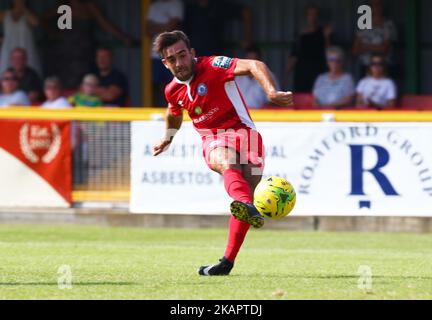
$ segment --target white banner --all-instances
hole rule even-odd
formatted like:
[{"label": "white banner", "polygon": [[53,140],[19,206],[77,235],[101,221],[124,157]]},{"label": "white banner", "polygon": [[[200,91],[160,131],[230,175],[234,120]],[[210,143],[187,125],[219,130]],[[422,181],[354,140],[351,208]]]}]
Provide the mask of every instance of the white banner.
[{"label": "white banner", "polygon": [[[292,183],[297,192],[297,203],[292,215],[344,215],[401,216],[432,216],[432,124],[426,123],[269,123],[261,122],[256,125],[263,138],[266,150],[265,176],[274,175],[284,177]],[[157,157],[152,157],[152,146],[164,133],[164,122],[133,122],[132,127],[132,179],[131,212],[210,214],[227,213],[231,199],[226,195],[221,177],[207,167],[202,156],[201,139],[189,123],[184,123],[168,152]]]},{"label": "white banner", "polygon": [[201,138],[192,126],[192,122],[184,122],[168,150],[156,157],[152,156],[153,145],[163,137],[165,130],[165,122],[156,121],[152,122],[131,122],[132,137],[131,188],[131,197],[130,208],[131,212],[144,213],[198,213],[205,214],[226,213],[230,203],[230,198],[226,195],[223,183],[220,175],[210,170],[207,166],[202,155]]}]

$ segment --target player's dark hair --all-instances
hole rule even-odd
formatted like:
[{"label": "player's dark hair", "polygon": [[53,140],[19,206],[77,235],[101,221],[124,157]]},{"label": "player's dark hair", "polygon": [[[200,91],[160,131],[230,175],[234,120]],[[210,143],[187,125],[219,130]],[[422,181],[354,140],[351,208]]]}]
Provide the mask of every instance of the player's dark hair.
[{"label": "player's dark hair", "polygon": [[168,32],[164,32],[158,35],[155,40],[153,44],[153,49],[157,54],[158,52],[159,56],[163,58],[163,51],[167,48],[171,46],[179,41],[183,41],[186,45],[188,49],[191,49],[191,46],[190,41],[187,35],[183,32],[178,30],[173,30],[175,31]]}]

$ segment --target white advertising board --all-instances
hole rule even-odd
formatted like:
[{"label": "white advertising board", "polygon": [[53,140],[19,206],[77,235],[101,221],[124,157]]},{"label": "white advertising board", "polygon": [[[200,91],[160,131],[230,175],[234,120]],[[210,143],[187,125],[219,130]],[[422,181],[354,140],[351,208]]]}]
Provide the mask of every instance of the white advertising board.
[{"label": "white advertising board", "polygon": [[[337,215],[406,216],[432,216],[432,124],[426,123],[336,123],[332,122],[314,123],[274,123],[260,122],[255,124],[263,138],[266,150],[265,176],[274,175],[284,177],[292,183],[297,192],[297,203],[292,215]],[[210,214],[227,213],[231,199],[226,194],[221,177],[208,168],[202,156],[201,139],[189,122],[184,123],[167,152],[157,157],[152,157],[152,147],[164,133],[164,123],[156,121],[134,122],[132,126],[132,162],[131,211],[147,213],[171,213]]]}]

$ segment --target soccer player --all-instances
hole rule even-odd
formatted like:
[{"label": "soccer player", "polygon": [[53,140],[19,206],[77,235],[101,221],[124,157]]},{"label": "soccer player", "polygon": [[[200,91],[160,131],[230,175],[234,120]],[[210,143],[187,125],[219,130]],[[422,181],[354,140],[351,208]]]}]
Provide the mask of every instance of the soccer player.
[{"label": "soccer player", "polygon": [[167,149],[173,140],[175,133],[181,126],[183,119],[183,108],[187,111],[196,130],[200,133],[203,143],[203,155],[210,169],[222,175],[227,193],[234,201],[230,204],[231,218],[229,224],[228,242],[224,256],[217,264],[199,267],[198,273],[205,276],[228,275],[233,268],[235,259],[251,225],[256,228],[263,227],[264,219],[253,204],[253,191],[261,179],[264,165],[264,153],[261,136],[256,130],[242,96],[234,80],[235,76],[248,75],[254,77],[261,85],[272,103],[282,106],[292,105],[292,92],[277,91],[272,75],[264,63],[256,60],[246,60],[221,56],[201,57],[197,58],[188,38],[182,31],[176,31],[160,33],[154,41],[154,49],[160,56],[164,65],[175,77],[165,88],[165,94],[168,104],[166,119],[166,132],[164,138],[152,148],[155,157]]}]

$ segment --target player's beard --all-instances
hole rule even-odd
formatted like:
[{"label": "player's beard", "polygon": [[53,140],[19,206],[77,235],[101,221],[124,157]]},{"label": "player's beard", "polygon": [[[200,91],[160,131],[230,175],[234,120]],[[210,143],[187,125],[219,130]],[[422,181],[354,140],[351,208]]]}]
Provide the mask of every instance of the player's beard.
[{"label": "player's beard", "polygon": [[175,76],[178,80],[182,81],[186,81],[190,79],[191,79],[195,72],[195,59],[192,59],[190,66],[191,67],[184,67],[179,70],[175,72]]}]

